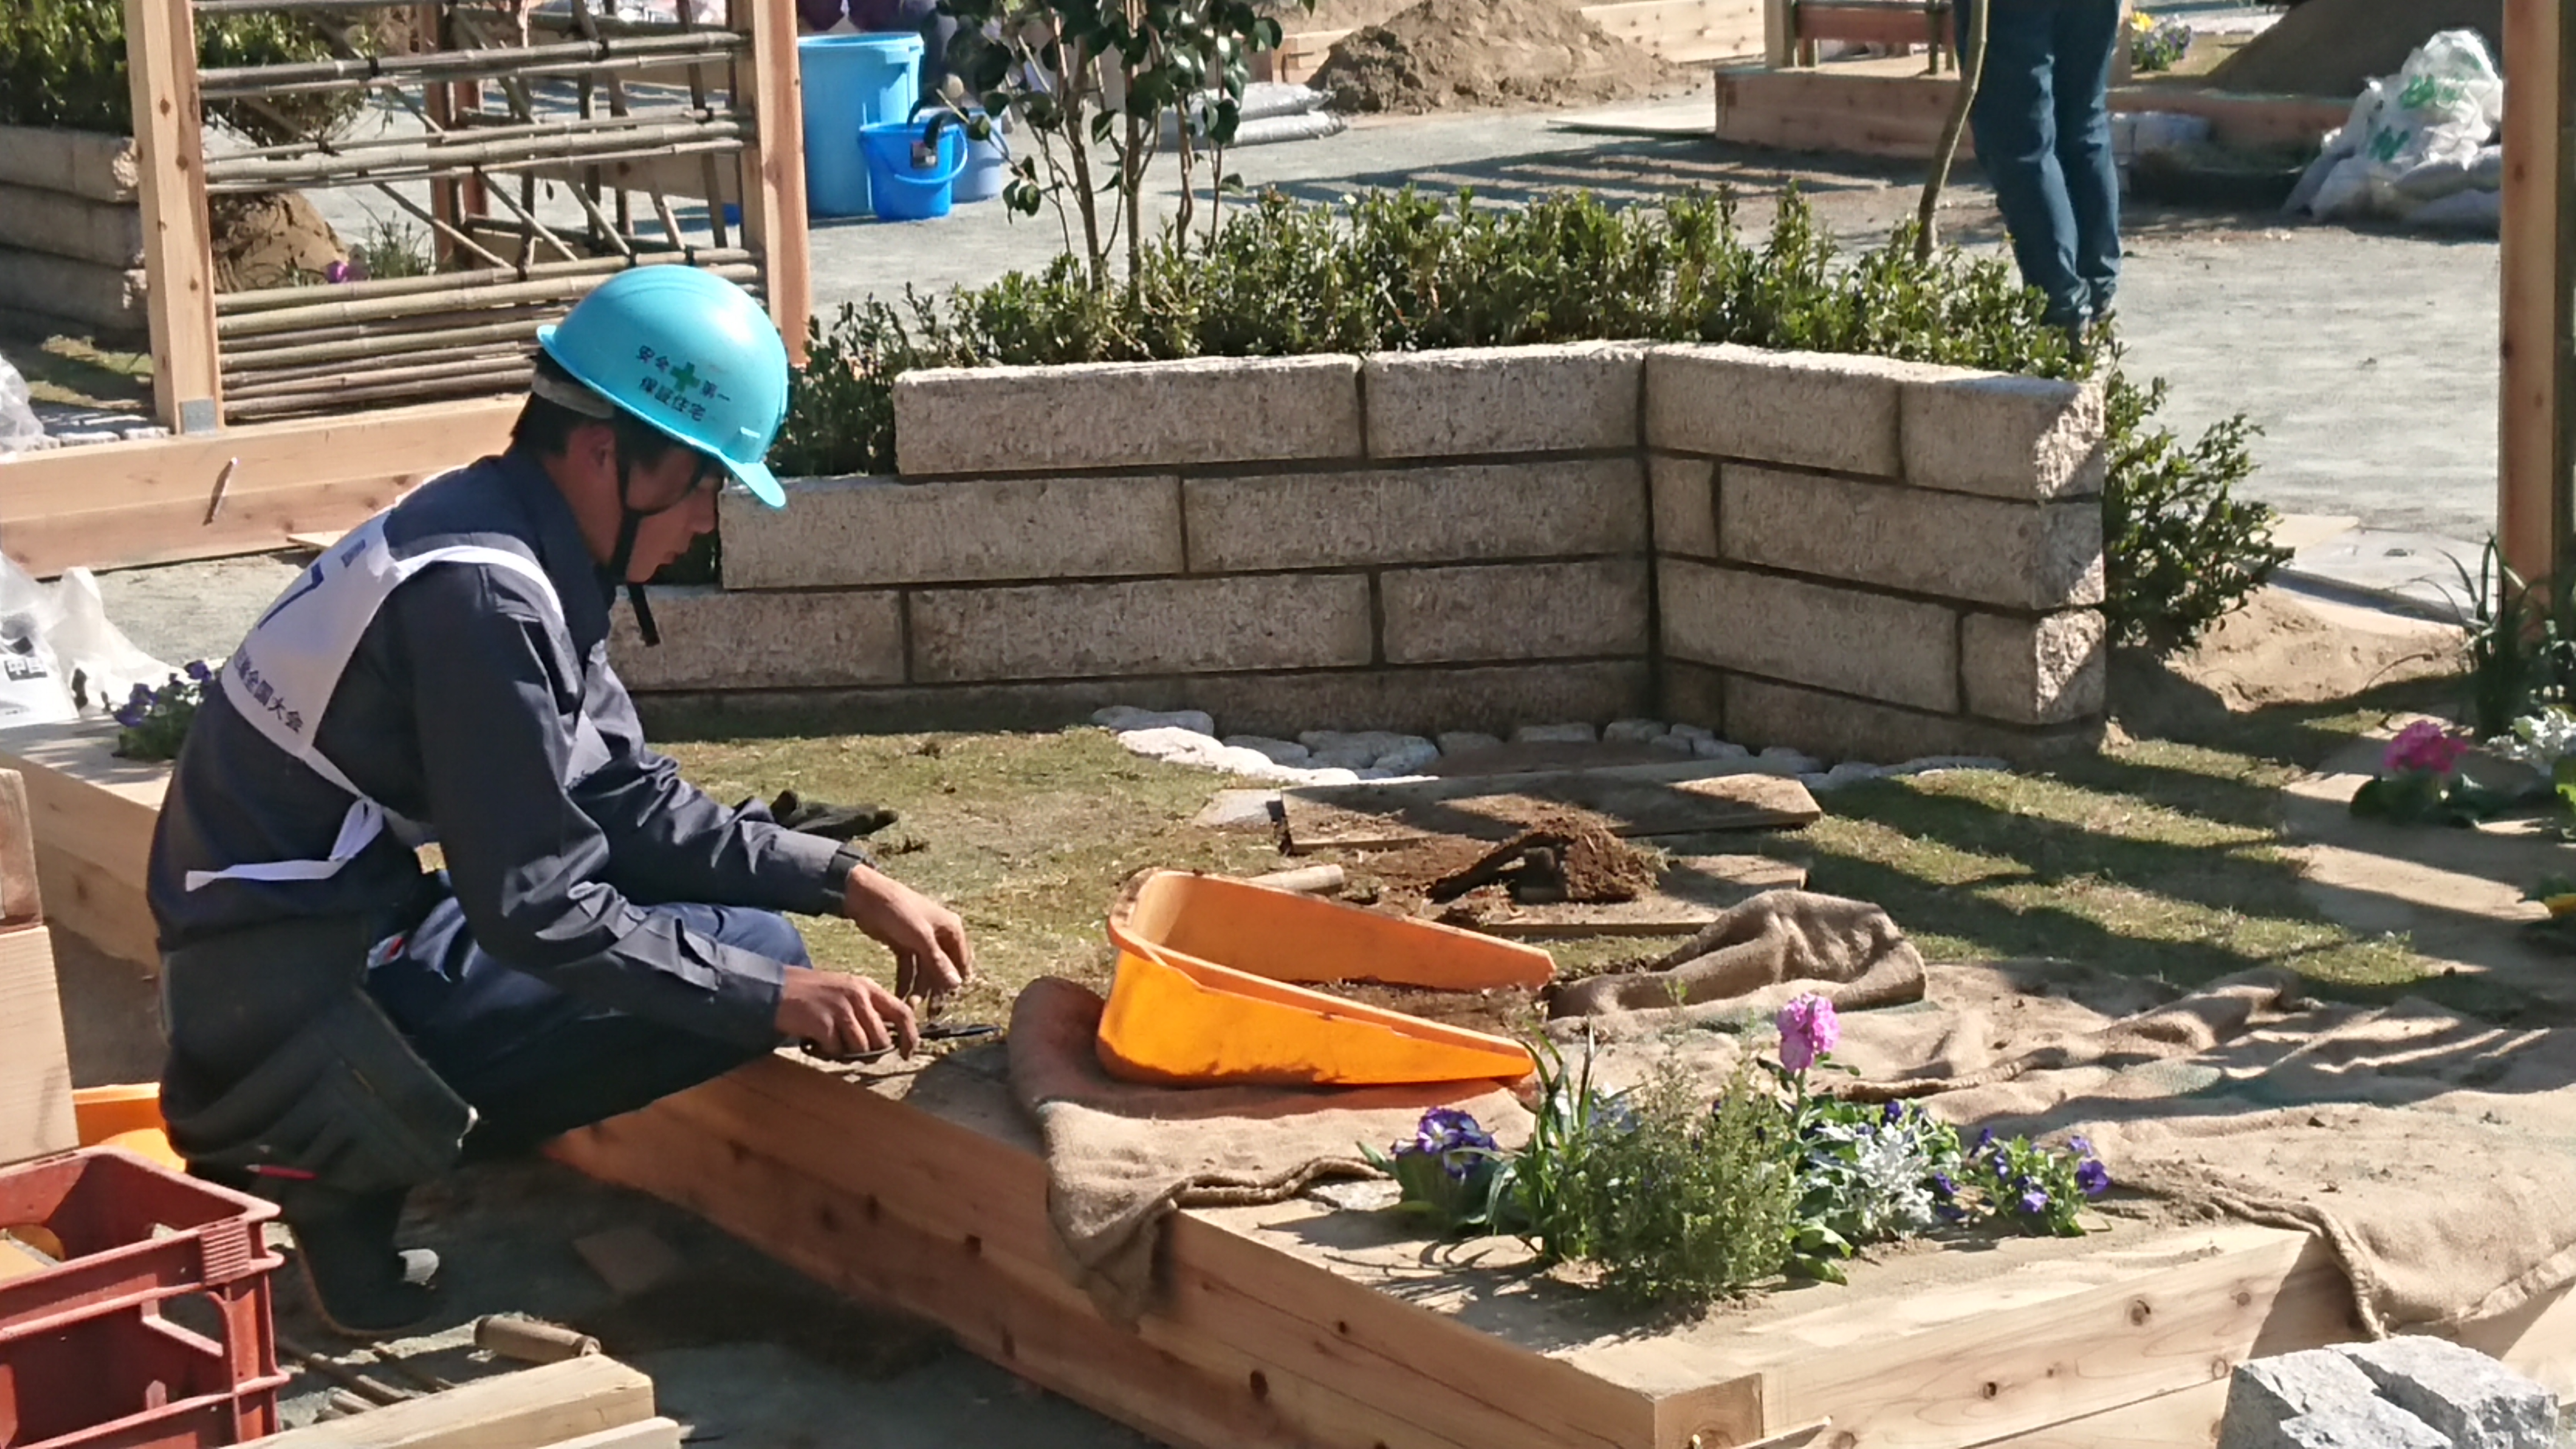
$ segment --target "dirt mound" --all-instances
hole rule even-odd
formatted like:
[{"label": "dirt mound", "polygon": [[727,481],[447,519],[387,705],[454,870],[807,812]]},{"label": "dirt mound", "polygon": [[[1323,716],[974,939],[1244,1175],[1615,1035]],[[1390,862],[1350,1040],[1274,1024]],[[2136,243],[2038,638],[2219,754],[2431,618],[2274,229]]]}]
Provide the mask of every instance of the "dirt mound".
[{"label": "dirt mound", "polygon": [[1387,899],[1408,908],[1466,902],[1482,893],[1497,904],[1506,899],[1523,904],[1581,903],[1602,904],[1632,900],[1656,887],[1660,872],[1656,856],[1615,835],[1601,818],[1583,811],[1556,811],[1530,819],[1526,830],[1501,844],[1444,836],[1370,860],[1367,868],[1379,881]]},{"label": "dirt mound", "polygon": [[2357,97],[2370,78],[2396,74],[2409,54],[2437,31],[2460,28],[2478,29],[2500,67],[2506,66],[2501,45],[2503,0],[2306,0],[2208,74],[2207,83],[2216,88],[2244,92],[2271,92]]},{"label": "dirt mound", "polygon": [[344,246],[331,227],[302,195],[295,193],[218,195],[209,199],[209,217],[216,284],[219,291],[242,291],[286,286],[318,279],[329,264],[346,256]]},{"label": "dirt mound", "polygon": [[1625,40],[1612,36],[1560,0],[1422,0],[1378,25],[1361,28],[1337,43],[1310,83],[1328,94],[1333,111],[1417,113],[1453,107],[1517,104],[1589,104],[1640,97],[1686,80],[1685,72]]},{"label": "dirt mound", "polygon": [[2456,629],[2336,605],[2268,587],[2255,593],[2246,606],[2218,621],[2192,648],[2162,659],[2134,650],[2115,651],[2110,666],[2111,711],[2131,733],[2176,739],[2224,724],[2230,714],[2279,705],[2304,705],[2353,698],[2380,686],[2455,673],[2461,666],[2462,635]]}]

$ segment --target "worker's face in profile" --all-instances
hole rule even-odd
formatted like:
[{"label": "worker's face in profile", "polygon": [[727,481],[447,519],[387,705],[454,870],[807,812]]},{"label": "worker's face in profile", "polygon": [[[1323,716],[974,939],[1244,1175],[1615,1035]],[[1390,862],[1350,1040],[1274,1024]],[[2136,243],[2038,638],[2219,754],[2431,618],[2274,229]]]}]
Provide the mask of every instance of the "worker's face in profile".
[{"label": "worker's face in profile", "polygon": [[643,582],[686,552],[697,538],[714,530],[717,520],[717,495],[726,475],[705,455],[688,448],[673,448],[652,466],[636,466],[629,477],[633,505],[647,514],[640,525],[627,574],[628,581]]}]

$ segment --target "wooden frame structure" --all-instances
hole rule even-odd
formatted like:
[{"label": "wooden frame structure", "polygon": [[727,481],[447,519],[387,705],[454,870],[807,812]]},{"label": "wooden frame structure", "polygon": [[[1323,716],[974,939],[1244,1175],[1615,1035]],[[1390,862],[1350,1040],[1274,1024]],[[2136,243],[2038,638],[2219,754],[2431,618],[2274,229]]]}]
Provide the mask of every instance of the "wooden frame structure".
[{"label": "wooden frame structure", "polygon": [[[825,1283],[934,1318],[981,1355],[1174,1446],[1396,1449],[1718,1449],[1735,1446],[1920,1449],[2204,1446],[2212,1442],[2233,1366],[2246,1358],[2357,1339],[2345,1278],[2316,1240],[2295,1231],[2230,1223],[2186,1229],[2123,1228],[2083,1243],[2013,1239],[1968,1275],[1936,1272],[1938,1253],[1859,1267],[1852,1286],[1779,1293],[1702,1328],[1649,1333],[1561,1302],[1577,1294],[1533,1286],[1488,1245],[1445,1263],[1383,1226],[1309,1202],[1181,1214],[1168,1227],[1165,1300],[1132,1329],[1105,1321],[1054,1262],[1043,1163],[989,1051],[907,1078],[855,1081],[784,1055],[558,1142],[555,1154],[587,1172],[683,1205]],[[2576,1374],[2576,1310],[2562,1294],[2461,1336],[2557,1386]]]},{"label": "wooden frame structure", "polygon": [[2505,161],[2501,239],[2501,372],[2497,536],[2505,564],[2527,581],[2552,580],[2569,564],[2576,517],[2570,469],[2576,469],[2576,140],[2576,27],[2557,0],[2505,0],[2503,48],[2510,60],[2502,143]]},{"label": "wooden frame structure", "polygon": [[[501,445],[535,330],[616,271],[647,264],[703,265],[760,290],[793,355],[801,358],[810,311],[798,66],[791,8],[776,0],[728,0],[727,29],[638,36],[591,27],[574,42],[499,46],[469,22],[473,0],[402,0],[429,29],[473,42],[382,57],[200,72],[195,29],[199,15],[298,6],[302,0],[125,0],[156,415],[177,437],[27,455],[0,468],[0,548],[35,575],[277,548],[291,532],[343,530],[390,503],[407,487]],[[444,260],[489,265],[413,278],[218,295],[207,209],[208,193],[317,186],[374,185],[428,223]],[[210,158],[201,119],[210,98],[253,107],[276,95],[397,89],[404,82],[424,87],[422,139],[307,141]],[[676,120],[628,112],[623,77],[650,71],[691,85]],[[543,120],[528,108],[530,78],[576,78],[581,117]],[[535,214],[540,183],[565,191],[585,212],[584,229],[550,228]],[[708,198],[707,245],[684,232],[662,193],[667,186]],[[628,190],[649,192],[659,239],[639,236]],[[433,205],[425,210],[391,189],[394,180],[429,180]],[[507,112],[481,109],[487,87],[510,101]],[[738,238],[722,216],[727,199],[741,206]]]}]

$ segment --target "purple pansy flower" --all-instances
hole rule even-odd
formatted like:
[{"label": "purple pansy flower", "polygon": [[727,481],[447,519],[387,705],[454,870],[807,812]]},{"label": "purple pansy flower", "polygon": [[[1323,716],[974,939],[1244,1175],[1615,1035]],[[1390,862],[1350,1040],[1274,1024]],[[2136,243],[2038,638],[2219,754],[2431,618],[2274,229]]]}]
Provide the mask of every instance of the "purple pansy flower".
[{"label": "purple pansy flower", "polygon": [[2087,1197],[2099,1197],[2111,1187],[2111,1179],[2106,1167],[2097,1159],[2087,1158],[2077,1169],[2075,1179],[2079,1187]]},{"label": "purple pansy flower", "polygon": [[2044,1191],[2036,1187],[2031,1187],[2023,1192],[2018,1199],[2018,1205],[2023,1213],[2034,1215],[2039,1215],[2047,1212],[2051,1201]]},{"label": "purple pansy flower", "polygon": [[201,685],[209,683],[212,677],[212,670],[203,660],[195,660],[187,663],[184,667],[185,673],[189,679]]}]

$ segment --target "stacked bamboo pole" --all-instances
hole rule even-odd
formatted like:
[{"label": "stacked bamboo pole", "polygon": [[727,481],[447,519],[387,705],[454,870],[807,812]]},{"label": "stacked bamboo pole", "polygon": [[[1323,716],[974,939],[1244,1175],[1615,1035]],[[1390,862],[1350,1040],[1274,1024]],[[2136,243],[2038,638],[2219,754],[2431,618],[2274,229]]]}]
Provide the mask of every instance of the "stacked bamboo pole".
[{"label": "stacked bamboo pole", "polygon": [[[529,34],[508,7],[444,0],[155,0],[197,15],[406,5],[430,48],[370,56],[336,44],[337,58],[272,66],[207,68],[192,75],[200,101],[248,102],[321,92],[370,93],[399,105],[420,122],[407,134],[338,138],[319,135],[204,159],[196,181],[206,195],[367,186],[433,231],[441,269],[433,274],[217,294],[209,321],[220,413],[226,422],[268,421],[383,404],[469,397],[524,387],[536,332],[610,277],[640,265],[696,265],[768,297],[772,271],[787,259],[800,298],[803,257],[773,258],[759,242],[737,239],[717,207],[692,234],[656,182],[669,168],[618,164],[676,159],[706,178],[708,195],[756,196],[770,184],[748,162],[763,146],[757,87],[793,88],[761,38],[776,21],[756,4],[735,5],[724,25],[630,26],[592,15],[588,0],[573,0],[573,34]],[[690,75],[686,98],[642,99],[622,81],[646,69]],[[551,109],[533,82],[561,78],[579,85],[578,116]],[[567,185],[578,219],[539,206],[543,196],[564,200]],[[410,194],[424,181],[433,189],[427,207]],[[802,334],[802,317],[782,321],[782,332]]]}]

